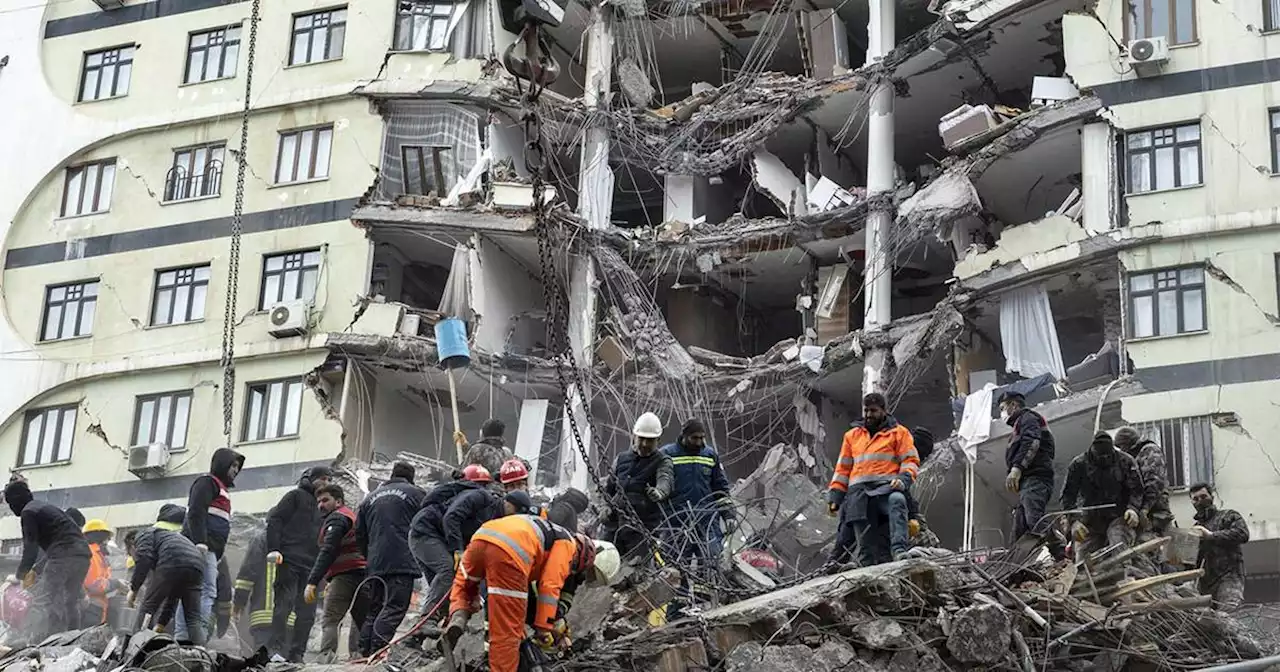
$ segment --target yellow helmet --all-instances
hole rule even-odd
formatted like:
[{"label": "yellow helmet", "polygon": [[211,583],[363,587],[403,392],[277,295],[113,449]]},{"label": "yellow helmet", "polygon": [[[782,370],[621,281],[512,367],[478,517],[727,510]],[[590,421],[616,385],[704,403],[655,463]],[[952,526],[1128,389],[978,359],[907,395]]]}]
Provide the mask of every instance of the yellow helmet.
[{"label": "yellow helmet", "polygon": [[111,528],[102,519],[91,519],[86,522],[82,530],[83,533],[98,532],[111,532]]}]

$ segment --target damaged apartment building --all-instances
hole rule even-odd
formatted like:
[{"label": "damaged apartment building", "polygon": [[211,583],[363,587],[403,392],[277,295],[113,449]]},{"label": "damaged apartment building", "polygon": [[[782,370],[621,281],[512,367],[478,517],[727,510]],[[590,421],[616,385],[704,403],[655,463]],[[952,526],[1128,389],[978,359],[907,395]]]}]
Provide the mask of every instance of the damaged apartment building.
[{"label": "damaged apartment building", "polygon": [[[1273,381],[1280,371],[1277,206],[1279,99],[1266,58],[1280,14],[1269,0],[1220,4],[1175,0],[963,0],[898,3],[873,14],[863,2],[568,2],[563,23],[544,32],[559,74],[535,105],[547,167],[537,181],[526,162],[529,119],[502,56],[514,42],[497,0],[378,0],[320,9],[291,0],[263,4],[254,62],[248,62],[252,2],[191,3],[67,1],[20,13],[5,27],[14,45],[0,91],[36,101],[2,125],[29,165],[4,165],[6,362],[16,383],[5,393],[0,447],[35,485],[119,526],[144,524],[160,501],[177,501],[223,439],[219,344],[228,290],[238,294],[232,441],[248,459],[236,507],[264,511],[308,463],[414,454],[428,461],[453,462],[453,404],[470,439],[488,416],[505,420],[509,445],[536,464],[540,484],[589,486],[593,472],[626,446],[635,416],[656,410],[673,438],[685,418],[705,417],[731,477],[749,474],[772,447],[783,445],[821,483],[866,388],[885,392],[900,421],[951,439],[935,460],[959,465],[921,483],[932,528],[953,548],[1007,543],[1012,501],[1003,490],[1005,426],[994,415],[990,390],[1014,386],[1045,414],[1057,434],[1060,466],[1085,449],[1095,429],[1135,423],[1164,444],[1176,488],[1205,480],[1250,521],[1250,599],[1275,601],[1280,514],[1263,494],[1280,480],[1268,440],[1277,433]],[[251,72],[241,268],[231,277],[226,259],[235,169],[246,74]],[[441,370],[433,325],[451,315],[467,321],[471,363],[450,376]],[[990,421],[988,430],[955,436],[966,409]],[[24,123],[74,129],[53,139],[14,131]],[[534,213],[536,185],[548,209]]]}]

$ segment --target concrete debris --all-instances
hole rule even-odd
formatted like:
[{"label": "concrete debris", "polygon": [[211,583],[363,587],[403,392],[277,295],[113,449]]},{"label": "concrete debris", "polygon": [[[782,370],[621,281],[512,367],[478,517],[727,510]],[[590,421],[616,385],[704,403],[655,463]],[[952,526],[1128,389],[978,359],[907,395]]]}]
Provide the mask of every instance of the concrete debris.
[{"label": "concrete debris", "polygon": [[996,664],[1007,655],[1012,631],[1012,618],[1009,611],[996,604],[984,604],[967,607],[956,613],[951,626],[951,633],[947,640],[947,648],[959,662],[969,663]]},{"label": "concrete debris", "polygon": [[655,92],[648,76],[633,58],[628,57],[622,60],[617,69],[618,84],[621,89],[633,106],[642,108],[647,107],[652,100]]}]

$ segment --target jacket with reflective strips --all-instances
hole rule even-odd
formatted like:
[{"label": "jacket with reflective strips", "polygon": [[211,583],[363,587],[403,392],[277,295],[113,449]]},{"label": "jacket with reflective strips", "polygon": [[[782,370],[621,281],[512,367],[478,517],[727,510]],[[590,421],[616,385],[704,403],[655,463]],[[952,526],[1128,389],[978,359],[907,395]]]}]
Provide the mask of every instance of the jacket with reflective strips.
[{"label": "jacket with reflective strips", "polygon": [[[492,520],[482,525],[473,538],[473,543],[484,542],[501,547],[532,583],[537,582],[538,591],[533,628],[550,631],[556,618],[560,595],[572,572],[572,564],[577,548],[573,535],[563,528],[531,515],[512,515]],[[496,589],[490,586],[491,593]]]},{"label": "jacket with reflective strips", "polygon": [[678,513],[691,510],[703,511],[714,510],[723,504],[728,495],[730,487],[716,450],[709,445],[693,452],[677,442],[662,447],[661,451],[671,458],[674,472],[673,487],[668,503]]},{"label": "jacket with reflective strips", "polygon": [[845,434],[840,453],[829,488],[834,491],[847,492],[851,484],[882,483],[900,477],[909,485],[915,480],[919,469],[919,460],[910,431],[899,424],[893,416],[887,416],[874,436],[869,435],[863,423],[857,423]]},{"label": "jacket with reflective strips", "polygon": [[[277,567],[268,563],[266,559],[267,552],[266,534],[264,529],[251,539],[234,582],[234,606],[243,613],[247,611],[251,627],[270,627],[272,620],[272,614],[275,602],[274,587]],[[297,613],[291,612],[286,625],[292,628]]]}]

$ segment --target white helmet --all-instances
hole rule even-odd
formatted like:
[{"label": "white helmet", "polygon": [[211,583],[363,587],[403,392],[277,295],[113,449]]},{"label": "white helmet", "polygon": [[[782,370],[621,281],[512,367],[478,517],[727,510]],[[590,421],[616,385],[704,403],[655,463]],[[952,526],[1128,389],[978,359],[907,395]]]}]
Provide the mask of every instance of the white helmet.
[{"label": "white helmet", "polygon": [[598,577],[604,584],[611,584],[617,576],[621,567],[621,559],[620,554],[615,545],[607,541],[595,540],[596,554],[594,565]]},{"label": "white helmet", "polygon": [[638,418],[633,427],[633,434],[638,437],[643,438],[658,438],[662,435],[663,429],[661,421],[655,413],[651,412],[646,412]]}]

